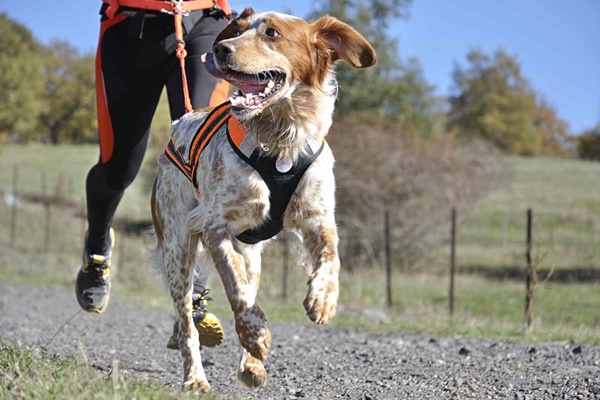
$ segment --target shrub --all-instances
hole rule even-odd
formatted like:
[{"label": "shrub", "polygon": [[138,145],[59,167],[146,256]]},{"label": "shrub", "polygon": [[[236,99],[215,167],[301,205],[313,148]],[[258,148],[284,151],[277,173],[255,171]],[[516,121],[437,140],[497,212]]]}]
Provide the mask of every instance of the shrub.
[{"label": "shrub", "polygon": [[394,262],[404,266],[419,266],[425,263],[435,244],[448,237],[449,217],[451,207],[462,208],[474,203],[507,178],[506,168],[500,156],[482,141],[456,142],[447,138],[432,142],[405,135],[401,132],[340,123],[334,126],[328,138],[337,161],[335,170],[337,185],[337,218],[340,229],[340,255],[347,268],[380,264],[384,244],[383,225],[385,208],[389,210],[392,229]]},{"label": "shrub", "polygon": [[595,128],[584,132],[577,139],[577,151],[578,157],[582,159],[593,160],[600,160],[600,123]]}]

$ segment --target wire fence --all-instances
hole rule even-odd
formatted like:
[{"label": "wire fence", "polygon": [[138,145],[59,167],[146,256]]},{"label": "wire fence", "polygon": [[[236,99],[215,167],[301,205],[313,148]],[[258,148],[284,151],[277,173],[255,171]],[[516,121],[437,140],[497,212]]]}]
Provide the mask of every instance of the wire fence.
[{"label": "wire fence", "polygon": [[[426,254],[420,255],[418,260],[419,268],[441,273],[449,268],[454,256],[457,273],[477,273],[496,278],[521,278],[526,264],[526,248],[527,218],[526,209],[485,211],[458,210],[455,237],[451,236],[451,210],[417,232],[403,232],[398,222],[388,216],[380,216],[381,225],[372,230],[381,233],[366,237],[350,229],[340,231],[341,243],[347,240],[365,247],[365,251],[373,255],[362,268],[380,269],[388,274],[390,270],[411,270],[398,260],[405,260],[403,252],[410,251],[410,242],[419,240],[420,236],[435,233]],[[18,180],[21,171],[14,167],[11,184],[0,188],[2,199],[0,203],[0,243],[29,250],[71,252],[79,256],[81,243],[86,227],[85,204],[83,198],[74,192],[72,182],[64,175],[48,177],[44,171],[38,171],[39,184],[26,186]],[[600,216],[584,214],[574,210],[537,210],[532,206],[532,259],[543,275],[552,272],[556,280],[598,281],[600,274]],[[137,199],[115,218],[116,229],[126,236],[144,236],[151,224],[148,202]],[[281,242],[277,257],[291,257],[292,251],[284,249],[285,243]],[[347,254],[342,251],[341,258],[351,264]],[[274,264],[286,266],[286,262],[275,260]],[[456,243],[453,251],[450,245]]]},{"label": "wire fence", "polygon": [[[600,271],[600,216],[586,214],[570,210],[538,210],[532,205],[532,258],[541,271],[555,271],[555,278],[581,280],[595,277]],[[507,278],[516,273],[525,266],[525,245],[527,237],[527,209],[522,210],[507,210],[465,215],[459,218],[457,245],[458,264],[464,272],[484,271],[491,276],[504,274]]]}]

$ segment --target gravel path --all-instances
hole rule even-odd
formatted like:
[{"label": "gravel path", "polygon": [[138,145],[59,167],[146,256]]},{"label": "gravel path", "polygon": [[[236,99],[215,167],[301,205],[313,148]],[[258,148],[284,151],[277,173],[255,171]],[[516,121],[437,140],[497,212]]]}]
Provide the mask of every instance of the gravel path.
[{"label": "gravel path", "polygon": [[[508,343],[485,340],[471,340],[434,338],[424,335],[372,335],[360,332],[291,324],[269,323],[273,338],[271,353],[266,365],[269,376],[266,387],[255,393],[246,390],[235,378],[239,352],[232,321],[225,320],[226,342],[216,349],[203,349],[203,362],[213,390],[235,398],[382,399],[600,399],[600,348],[574,343]],[[139,310],[116,298],[112,298],[110,308],[102,316],[80,313],[46,346],[54,334],[78,309],[74,294],[63,287],[31,288],[9,285],[0,281],[0,336],[45,347],[49,355],[75,356],[102,370],[109,370],[118,363],[120,372],[143,379],[150,378],[180,386],[181,365],[178,352],[166,349],[165,345],[172,328],[170,315],[147,310]]]}]

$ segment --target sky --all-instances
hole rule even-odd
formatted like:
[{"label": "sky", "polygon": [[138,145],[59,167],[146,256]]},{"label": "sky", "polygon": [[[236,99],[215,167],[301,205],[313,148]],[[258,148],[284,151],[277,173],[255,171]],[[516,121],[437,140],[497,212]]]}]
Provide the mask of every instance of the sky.
[{"label": "sky", "polygon": [[[465,56],[471,48],[478,48],[491,55],[499,47],[518,59],[526,79],[556,109],[558,116],[568,122],[573,133],[578,133],[593,126],[600,121],[600,0],[413,0],[409,18],[393,22],[389,34],[399,39],[400,57],[405,60],[412,57],[419,60],[427,81],[436,88],[436,95],[447,96],[452,86],[451,74],[456,63],[466,67]],[[29,28],[37,39],[46,44],[55,38],[68,41],[84,52],[95,52],[99,29],[99,0],[53,0],[49,2],[38,0],[0,1],[0,10]],[[312,9],[313,2],[293,0],[266,1],[262,0],[229,0],[232,8],[239,11],[248,6],[258,11],[282,11],[304,18]]]}]

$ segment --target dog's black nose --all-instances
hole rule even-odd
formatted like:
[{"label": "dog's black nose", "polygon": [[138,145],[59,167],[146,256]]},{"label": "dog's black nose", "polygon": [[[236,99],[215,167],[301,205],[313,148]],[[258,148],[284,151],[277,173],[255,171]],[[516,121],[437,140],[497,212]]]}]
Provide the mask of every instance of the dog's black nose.
[{"label": "dog's black nose", "polygon": [[218,61],[222,63],[226,62],[229,56],[234,50],[234,46],[230,44],[220,43],[218,43],[213,46],[213,52]]}]

